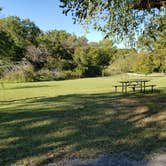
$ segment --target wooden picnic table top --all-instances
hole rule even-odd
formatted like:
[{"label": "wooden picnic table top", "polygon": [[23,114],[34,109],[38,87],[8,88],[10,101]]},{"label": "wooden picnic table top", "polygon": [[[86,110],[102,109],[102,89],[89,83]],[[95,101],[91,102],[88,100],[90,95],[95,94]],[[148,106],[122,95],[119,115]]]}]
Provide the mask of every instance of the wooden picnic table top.
[{"label": "wooden picnic table top", "polygon": [[127,83],[138,82],[136,83],[141,82],[139,83],[144,82],[149,82],[151,80],[139,79],[134,79],[132,80],[120,81],[118,82],[123,83]]}]

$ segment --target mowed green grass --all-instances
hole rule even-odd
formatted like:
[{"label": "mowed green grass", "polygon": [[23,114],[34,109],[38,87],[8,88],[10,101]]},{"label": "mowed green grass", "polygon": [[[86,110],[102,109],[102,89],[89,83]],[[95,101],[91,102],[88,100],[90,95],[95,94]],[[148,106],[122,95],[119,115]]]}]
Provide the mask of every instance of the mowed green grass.
[{"label": "mowed green grass", "polygon": [[99,154],[106,153],[112,155],[117,155],[122,154],[129,157],[139,159],[150,157],[154,153],[163,152],[166,148],[166,77],[148,77],[152,82],[148,84],[156,84],[161,91],[153,94],[131,94],[126,96],[119,94],[115,94],[113,85],[122,80],[135,78],[135,77],[124,75],[118,75],[110,77],[81,79],[75,80],[47,82],[5,84],[1,85],[0,94],[0,165],[8,165],[12,164],[29,165],[33,164],[38,165],[42,165],[53,162],[57,162],[65,158],[89,158],[97,156]]}]

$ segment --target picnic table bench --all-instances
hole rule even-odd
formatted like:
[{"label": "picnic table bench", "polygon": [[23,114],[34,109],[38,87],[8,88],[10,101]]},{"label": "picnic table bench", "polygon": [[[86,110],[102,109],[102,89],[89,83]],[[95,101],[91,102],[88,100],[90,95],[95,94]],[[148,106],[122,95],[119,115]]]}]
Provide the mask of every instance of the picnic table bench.
[{"label": "picnic table bench", "polygon": [[118,82],[122,84],[118,85],[120,84],[116,85],[114,85],[115,91],[116,92],[118,92],[118,87],[121,87],[122,89],[122,93],[127,93],[127,89],[130,88],[132,88],[132,90],[135,94],[136,91],[136,88],[138,88],[141,90],[139,91],[145,93],[146,91],[146,87],[151,87],[151,93],[153,93],[154,89],[154,87],[157,85],[147,85],[145,84],[151,80],[140,79],[136,79],[134,80],[120,81]]}]

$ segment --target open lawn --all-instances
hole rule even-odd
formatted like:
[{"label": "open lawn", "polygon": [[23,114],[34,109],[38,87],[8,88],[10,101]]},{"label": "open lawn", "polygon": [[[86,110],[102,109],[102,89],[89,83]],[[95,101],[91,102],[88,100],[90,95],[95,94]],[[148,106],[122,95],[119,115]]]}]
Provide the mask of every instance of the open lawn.
[{"label": "open lawn", "polygon": [[110,77],[81,79],[75,80],[48,82],[24,83],[17,83],[0,85],[0,161],[0,165],[9,165],[12,163],[24,165],[29,164],[43,165],[52,162],[57,162],[65,158],[90,158],[103,153],[114,155],[122,154],[131,158],[140,159],[147,158],[156,153],[163,153],[166,149],[166,77],[147,77],[152,80],[150,84],[156,84],[161,91],[153,94],[131,94],[126,96],[119,94],[115,94],[113,85],[119,80],[134,78],[134,76],[118,75]]}]

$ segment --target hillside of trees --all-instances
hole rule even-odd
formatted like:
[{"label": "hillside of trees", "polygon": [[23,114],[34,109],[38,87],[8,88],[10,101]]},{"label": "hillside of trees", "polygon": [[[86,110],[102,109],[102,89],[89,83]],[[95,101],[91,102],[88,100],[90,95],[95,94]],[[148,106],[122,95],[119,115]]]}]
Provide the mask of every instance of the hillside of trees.
[{"label": "hillside of trees", "polygon": [[113,73],[132,72],[143,73],[162,72],[166,72],[166,17],[164,16],[152,20],[145,28],[144,32],[139,37],[137,43],[137,48],[133,49],[120,49],[115,47],[111,39],[104,39],[99,42],[90,42],[84,37],[79,37],[62,30],[51,30],[47,32],[43,32],[35,23],[28,19],[21,19],[15,16],[5,17],[0,19],[0,79],[11,81],[23,82],[28,81],[39,81],[56,80],[89,77],[94,77],[115,74]]}]

